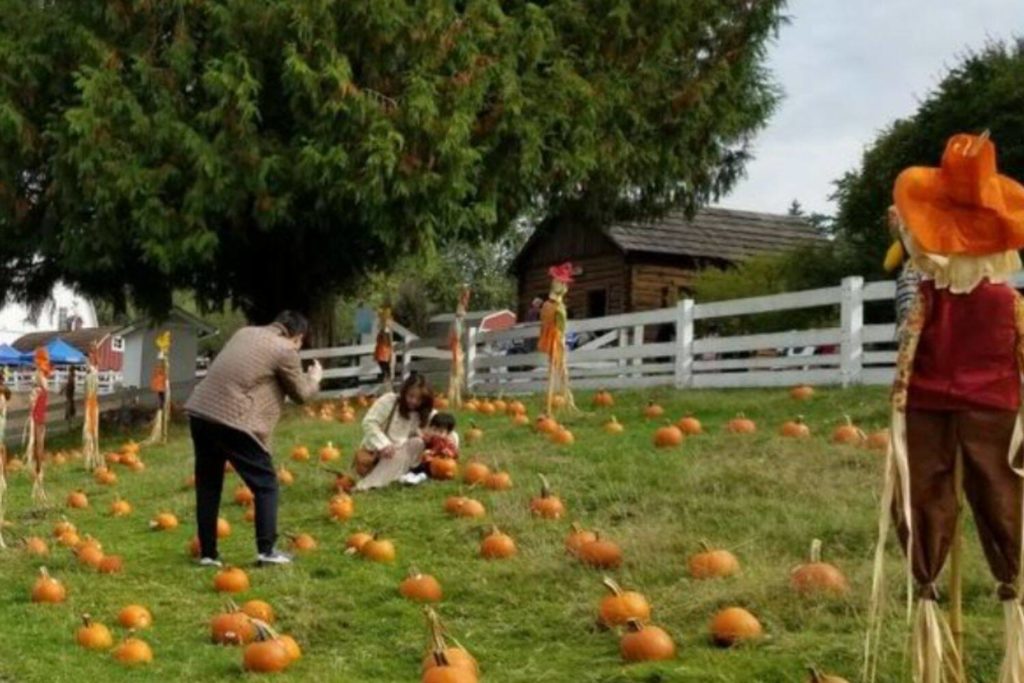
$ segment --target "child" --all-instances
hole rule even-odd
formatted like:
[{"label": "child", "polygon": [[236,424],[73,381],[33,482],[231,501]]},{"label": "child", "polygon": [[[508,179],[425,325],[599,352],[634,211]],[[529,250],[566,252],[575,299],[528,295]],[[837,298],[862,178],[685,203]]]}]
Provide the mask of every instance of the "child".
[{"label": "child", "polygon": [[424,454],[421,463],[404,475],[401,480],[403,484],[416,485],[426,480],[429,476],[430,461],[434,458],[448,458],[457,460],[459,456],[459,438],[455,428],[457,423],[453,414],[439,412],[432,416],[427,427],[420,433],[425,445]]}]

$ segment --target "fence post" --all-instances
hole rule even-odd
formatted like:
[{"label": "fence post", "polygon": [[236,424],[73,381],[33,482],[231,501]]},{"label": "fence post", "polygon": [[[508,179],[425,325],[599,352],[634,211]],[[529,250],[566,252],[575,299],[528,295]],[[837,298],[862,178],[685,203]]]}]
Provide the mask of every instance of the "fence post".
[{"label": "fence post", "polygon": [[[645,325],[635,325],[633,328],[633,346],[638,347],[643,346],[645,341],[644,337]],[[642,366],[644,358],[637,356],[630,361],[633,366],[637,369],[633,376],[639,378],[643,376]]]},{"label": "fence post", "polygon": [[692,386],[693,376],[694,309],[695,303],[693,299],[682,299],[677,302],[675,323],[676,333],[675,368],[674,372],[676,388],[680,389]]},{"label": "fence post", "polygon": [[841,287],[841,360],[840,371],[842,387],[847,387],[862,382],[863,357],[864,281],[861,276],[851,276],[843,279]]},{"label": "fence post", "polygon": [[[629,346],[629,333],[627,328],[623,327],[618,330],[618,344],[619,348],[624,349]],[[627,361],[624,358],[620,358],[617,362],[619,367],[623,368],[627,365]],[[623,377],[624,375],[619,374],[619,377]]]},{"label": "fence post", "polygon": [[478,329],[475,327],[469,327],[466,332],[465,351],[464,355],[465,369],[464,373],[465,377],[466,389],[471,392],[475,379],[475,363],[477,352],[477,341]]}]

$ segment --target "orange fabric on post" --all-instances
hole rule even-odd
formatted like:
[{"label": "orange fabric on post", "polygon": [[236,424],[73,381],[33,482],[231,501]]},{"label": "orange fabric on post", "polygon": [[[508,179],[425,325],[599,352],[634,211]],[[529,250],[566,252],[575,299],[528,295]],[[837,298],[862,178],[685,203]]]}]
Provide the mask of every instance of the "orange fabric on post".
[{"label": "orange fabric on post", "polygon": [[150,386],[151,390],[157,393],[162,393],[166,392],[167,380],[166,368],[163,362],[158,362],[154,369]]},{"label": "orange fabric on post", "polygon": [[557,348],[561,346],[562,342],[560,332],[557,325],[557,316],[558,304],[549,298],[542,306],[540,313],[540,320],[541,326],[537,350],[549,356],[553,356]]}]

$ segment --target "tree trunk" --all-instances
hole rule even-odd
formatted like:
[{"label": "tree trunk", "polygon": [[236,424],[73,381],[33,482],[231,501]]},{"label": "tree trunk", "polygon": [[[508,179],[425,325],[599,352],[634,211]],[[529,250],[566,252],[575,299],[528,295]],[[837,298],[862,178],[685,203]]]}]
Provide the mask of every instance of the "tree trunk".
[{"label": "tree trunk", "polygon": [[337,342],[336,307],[339,296],[332,294],[322,297],[311,303],[308,315],[310,323],[310,331],[308,337],[308,348],[327,348],[335,346]]}]

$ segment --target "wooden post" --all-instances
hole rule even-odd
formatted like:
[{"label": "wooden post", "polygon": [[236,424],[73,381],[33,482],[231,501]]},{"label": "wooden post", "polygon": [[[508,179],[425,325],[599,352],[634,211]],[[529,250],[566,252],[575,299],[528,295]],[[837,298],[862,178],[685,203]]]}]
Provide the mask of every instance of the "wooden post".
[{"label": "wooden post", "polygon": [[[623,349],[629,346],[629,333],[627,328],[623,327],[618,330],[618,346]],[[625,368],[627,361],[621,358],[617,361],[620,368]],[[619,377],[623,377],[626,375],[620,374]]]},{"label": "wooden post", "polygon": [[864,302],[863,298],[864,280],[859,275],[843,279],[841,287],[841,350],[840,375],[842,387],[847,387],[861,382],[863,363],[863,336]]},{"label": "wooden post", "polygon": [[[633,346],[638,347],[644,345],[644,325],[635,325],[633,328]],[[631,375],[638,378],[643,376],[642,367],[643,359],[640,357],[636,357],[631,360],[631,365],[638,369]]]},{"label": "wooden post", "polygon": [[675,368],[675,385],[678,390],[692,386],[693,362],[694,322],[695,302],[691,299],[680,299],[677,304],[675,325],[676,329]]},{"label": "wooden post", "polygon": [[470,327],[466,330],[465,337],[464,355],[465,369],[465,386],[467,391],[472,395],[472,388],[475,382],[475,363],[477,352],[477,343],[478,329],[475,327]]}]

